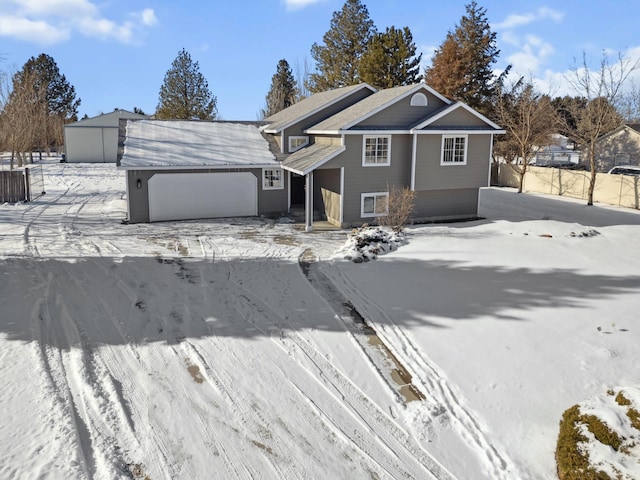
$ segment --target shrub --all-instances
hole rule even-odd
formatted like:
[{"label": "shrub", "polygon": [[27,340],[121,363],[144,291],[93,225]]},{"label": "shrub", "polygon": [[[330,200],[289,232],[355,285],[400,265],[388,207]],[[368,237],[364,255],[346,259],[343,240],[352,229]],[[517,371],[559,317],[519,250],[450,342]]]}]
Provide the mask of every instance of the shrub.
[{"label": "shrub", "polygon": [[391,228],[396,232],[399,233],[403,230],[403,226],[407,223],[413,210],[416,194],[416,192],[407,187],[391,186],[388,190],[389,194],[387,200],[387,215],[378,217],[377,220],[378,225]]}]

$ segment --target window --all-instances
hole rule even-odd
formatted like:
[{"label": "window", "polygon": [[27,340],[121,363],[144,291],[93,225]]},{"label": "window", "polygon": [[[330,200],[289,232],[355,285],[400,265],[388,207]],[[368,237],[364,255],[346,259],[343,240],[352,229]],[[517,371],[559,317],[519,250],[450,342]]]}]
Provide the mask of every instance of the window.
[{"label": "window", "polygon": [[467,136],[443,136],[442,150],[441,165],[466,165],[467,158],[466,154],[467,150]]},{"label": "window", "polygon": [[282,169],[263,169],[263,190],[267,190],[284,189],[283,174]]},{"label": "window", "polygon": [[388,192],[380,192],[376,193],[365,193],[361,194],[361,218],[382,216],[387,214],[388,210],[387,206],[388,202]]},{"label": "window", "polygon": [[309,137],[307,136],[293,136],[289,137],[289,149],[288,149],[290,153],[294,152],[298,150],[309,143]]},{"label": "window", "polygon": [[364,136],[363,141],[363,166],[386,166],[390,165],[390,150],[391,136]]},{"label": "window", "polygon": [[426,96],[422,93],[417,93],[412,96],[410,103],[411,106],[428,106],[428,101]]}]

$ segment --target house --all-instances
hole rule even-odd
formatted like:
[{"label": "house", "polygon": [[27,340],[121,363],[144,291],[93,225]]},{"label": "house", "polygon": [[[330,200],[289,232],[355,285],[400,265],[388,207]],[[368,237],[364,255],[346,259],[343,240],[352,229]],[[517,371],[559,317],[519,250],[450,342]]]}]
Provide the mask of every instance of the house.
[{"label": "house", "polygon": [[281,166],[290,173],[291,203],[303,201],[306,208],[306,226],[311,230],[313,210],[320,210],[331,223],[344,227],[375,221],[375,217],[385,214],[389,188],[393,186],[407,186],[416,192],[413,220],[469,218],[477,215],[479,188],[489,185],[490,164],[494,134],[505,133],[498,126],[463,103],[449,100],[422,83],[378,91],[318,122],[316,118],[324,116],[317,108],[312,116],[299,116],[289,108],[268,119],[264,131],[280,136],[282,149],[290,153]]},{"label": "house", "polygon": [[119,123],[120,119],[136,119],[147,118],[146,116],[123,110],[116,110],[109,113],[71,123],[64,126],[65,161],[72,163],[95,163],[116,162],[117,156]]},{"label": "house", "polygon": [[277,145],[270,143],[260,131],[260,124],[253,122],[217,122],[162,120],[129,120],[122,121],[118,167],[126,171],[126,188],[129,223],[208,218],[264,215],[287,212],[288,177],[284,175]]},{"label": "house", "polygon": [[640,161],[640,124],[625,124],[601,136],[596,143],[596,159],[599,171],[606,172],[616,165],[638,165]]},{"label": "house", "polygon": [[[489,184],[490,164],[494,135],[504,133],[498,126],[463,103],[450,100],[423,83],[378,91],[366,84],[355,85],[313,95],[266,119],[260,129],[256,124],[225,122],[164,122],[149,120],[123,122],[119,166],[127,171],[129,222],[200,218],[289,212],[294,206],[304,207],[306,228],[312,230],[314,213],[343,228],[369,223],[386,213],[388,193],[391,186],[409,187],[417,193],[413,215],[414,221],[476,217],[479,189]],[[202,203],[212,204],[209,192],[219,189],[215,202],[220,208],[200,207]],[[254,207],[235,210],[235,206],[251,195]],[[227,132],[231,125],[245,125],[245,131]],[[248,174],[232,178],[229,173]],[[236,186],[225,191],[222,184]],[[209,180],[199,180],[204,173]]]}]

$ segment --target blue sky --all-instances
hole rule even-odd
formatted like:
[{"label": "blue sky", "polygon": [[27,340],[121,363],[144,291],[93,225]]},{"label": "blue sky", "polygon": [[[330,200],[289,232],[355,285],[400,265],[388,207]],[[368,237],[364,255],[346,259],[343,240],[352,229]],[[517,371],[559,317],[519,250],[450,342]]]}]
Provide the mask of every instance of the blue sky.
[{"label": "blue sky", "polygon": [[[20,68],[30,57],[45,53],[52,56],[81,99],[79,114],[92,116],[121,108],[132,110],[135,105],[149,114],[155,112],[159,90],[166,72],[181,49],[185,48],[199,65],[218,101],[219,113],[224,120],[255,120],[264,100],[278,61],[284,57],[295,70],[306,62],[313,68],[310,49],[313,42],[322,43],[323,34],[329,29],[332,13],[342,7],[344,0],[180,0],[0,0],[0,70],[13,71]],[[514,71],[537,79],[541,89],[556,94],[570,93],[564,77],[576,60],[580,61],[584,52],[596,68],[604,50],[615,58],[620,51],[632,58],[640,58],[640,38],[637,34],[639,0],[596,2],[570,0],[521,2],[486,0],[477,3],[485,9],[501,53],[496,70],[512,63]],[[425,65],[429,63],[432,53],[465,12],[466,1],[390,0],[362,0],[379,31],[391,26],[410,28]]]}]

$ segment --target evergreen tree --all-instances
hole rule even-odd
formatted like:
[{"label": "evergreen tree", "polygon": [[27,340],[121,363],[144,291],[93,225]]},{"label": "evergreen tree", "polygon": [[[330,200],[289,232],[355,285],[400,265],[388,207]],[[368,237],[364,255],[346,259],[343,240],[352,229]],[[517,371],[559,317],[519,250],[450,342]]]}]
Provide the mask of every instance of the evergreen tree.
[{"label": "evergreen tree", "polygon": [[165,75],[159,94],[159,103],[156,110],[156,117],[160,119],[179,119],[188,120],[192,119],[213,120],[217,117],[217,98],[209,91],[208,83],[200,71],[198,62],[193,62],[190,55],[186,50],[182,49]]},{"label": "evergreen tree", "polygon": [[297,101],[298,91],[296,84],[290,65],[285,59],[281,59],[278,63],[276,72],[272,77],[271,87],[266,97],[266,107],[262,113],[264,119],[292,105]]},{"label": "evergreen tree", "polygon": [[360,79],[376,88],[382,89],[413,84],[419,82],[419,66],[423,54],[416,56],[416,47],[409,28],[397,29],[392,26],[383,33],[375,33],[360,61],[359,70]]},{"label": "evergreen tree", "polygon": [[[13,108],[17,115],[27,115],[31,117],[31,121],[39,124],[38,133],[34,138],[30,147],[46,149],[54,145],[61,145],[63,141],[63,124],[77,120],[78,109],[81,100],[76,98],[75,89],[61,73],[54,59],[50,56],[43,53],[36,57],[31,57],[18,72],[14,74],[12,81],[13,92],[9,99],[9,103],[22,104],[21,108]],[[28,91],[30,106],[25,110],[25,97]]]},{"label": "evergreen tree", "polygon": [[341,10],[333,13],[330,28],[323,37],[324,45],[312,44],[311,55],[316,63],[316,72],[309,75],[307,87],[311,93],[315,93],[345,86],[357,84],[361,81],[358,69],[360,60],[376,30],[366,7],[358,0],[347,0]]},{"label": "evergreen tree", "polygon": [[496,45],[496,33],[491,31],[486,15],[486,9],[479,7],[476,1],[472,0],[466,7],[466,13],[452,32],[448,33],[444,42],[434,53],[431,64],[425,71],[425,81],[432,87],[444,95],[454,99],[462,101],[481,112],[487,114],[491,111],[491,102],[496,98],[501,80],[508,73],[509,67],[499,79],[494,76],[492,65],[496,62],[500,52]]}]

